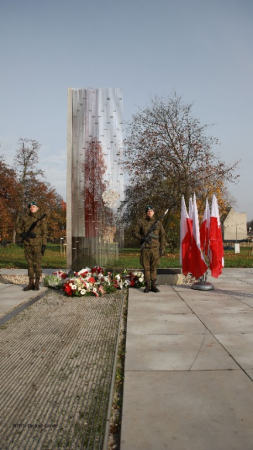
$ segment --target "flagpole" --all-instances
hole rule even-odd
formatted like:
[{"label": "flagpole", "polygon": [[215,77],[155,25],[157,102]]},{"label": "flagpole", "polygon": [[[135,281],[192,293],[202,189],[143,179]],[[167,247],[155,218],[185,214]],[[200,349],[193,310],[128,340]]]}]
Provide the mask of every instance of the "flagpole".
[{"label": "flagpole", "polygon": [[[209,262],[209,256],[208,258],[209,252],[209,239],[206,239],[206,232],[205,234],[205,239],[203,249],[203,256],[207,266],[207,269],[205,273],[200,277],[199,276],[198,282],[194,283],[191,287],[191,289],[205,291],[213,290],[215,286],[211,283],[207,282],[207,278]],[[208,202],[206,198],[206,208],[204,216],[207,221],[208,221],[208,216],[209,218],[209,222],[210,222],[210,212]],[[209,223],[208,228],[210,227],[210,223]],[[209,216],[208,215],[208,209],[209,211]],[[206,261],[206,256],[207,258],[208,261]],[[207,224],[205,224],[205,228],[206,226]],[[206,252],[206,248],[207,246],[207,250]]]},{"label": "flagpole", "polygon": [[201,280],[201,281],[195,282],[197,283],[192,284],[191,289],[205,291],[213,290],[214,289],[214,285],[212,283],[208,282],[205,279],[203,282],[201,279],[205,276],[207,280],[207,276],[208,271],[206,271],[206,272],[203,276],[198,279]]}]

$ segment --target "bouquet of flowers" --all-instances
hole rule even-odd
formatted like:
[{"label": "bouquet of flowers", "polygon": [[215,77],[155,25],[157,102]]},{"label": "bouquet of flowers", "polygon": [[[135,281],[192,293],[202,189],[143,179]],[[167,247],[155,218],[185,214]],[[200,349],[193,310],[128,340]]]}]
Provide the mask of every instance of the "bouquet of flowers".
[{"label": "bouquet of flowers", "polygon": [[132,272],[130,271],[129,273],[125,275],[124,284],[125,287],[132,287],[139,288],[144,286],[144,276],[142,272],[140,271],[136,271]]},{"label": "bouquet of flowers", "polygon": [[64,279],[67,278],[67,274],[66,273],[61,271],[56,271],[58,272],[55,272],[51,275],[47,275],[44,279],[44,285],[48,287],[51,287],[56,289],[60,289],[62,286],[64,282]]},{"label": "bouquet of flowers", "polygon": [[112,293],[124,287],[134,287],[138,288],[144,286],[144,280],[142,272],[128,272],[126,271],[114,273],[106,270],[100,266],[96,266],[92,269],[87,267],[78,272],[72,271],[68,273],[60,271],[55,272],[51,275],[46,276],[44,279],[44,284],[45,286],[57,289],[61,289],[66,295],[71,297],[94,296],[98,297],[107,293]]}]

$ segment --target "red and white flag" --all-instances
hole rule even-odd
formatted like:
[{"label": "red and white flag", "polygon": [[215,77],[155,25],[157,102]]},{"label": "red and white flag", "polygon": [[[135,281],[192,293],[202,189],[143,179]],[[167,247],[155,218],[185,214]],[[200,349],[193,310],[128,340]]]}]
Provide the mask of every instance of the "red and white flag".
[{"label": "red and white flag", "polygon": [[197,206],[195,193],[193,199],[193,225],[191,253],[191,272],[194,277],[197,278],[201,277],[207,270],[207,266],[205,262],[205,260],[201,250],[200,242],[200,238],[199,223]]},{"label": "red and white flag", "polygon": [[210,251],[209,255],[211,275],[216,278],[222,273],[222,269],[224,266],[224,255],[222,235],[220,220],[219,215],[219,211],[217,199],[215,195],[213,195],[212,200],[211,214],[210,221],[210,230],[209,245]]},{"label": "red and white flag", "polygon": [[182,197],[181,204],[181,208],[180,231],[180,263],[182,267],[182,271],[184,275],[191,273],[191,252],[192,230],[192,224],[189,218],[186,207],[184,197]]},{"label": "red and white flag", "polygon": [[210,224],[210,212],[208,200],[206,198],[206,206],[203,218],[200,229],[200,237],[201,249],[205,255],[208,255],[209,245]]}]

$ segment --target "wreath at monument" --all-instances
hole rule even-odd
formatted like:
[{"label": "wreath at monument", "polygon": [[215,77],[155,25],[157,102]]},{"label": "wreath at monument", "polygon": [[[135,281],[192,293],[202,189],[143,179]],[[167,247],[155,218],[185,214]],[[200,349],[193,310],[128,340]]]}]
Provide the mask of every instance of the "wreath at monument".
[{"label": "wreath at monument", "polygon": [[66,295],[70,297],[75,297],[94,296],[98,297],[107,294],[116,292],[117,290],[130,287],[139,288],[144,286],[144,279],[142,271],[109,271],[99,266],[96,266],[92,269],[87,267],[78,272],[72,271],[68,272],[59,271],[55,272],[51,275],[47,275],[44,279],[44,286],[60,290]]}]

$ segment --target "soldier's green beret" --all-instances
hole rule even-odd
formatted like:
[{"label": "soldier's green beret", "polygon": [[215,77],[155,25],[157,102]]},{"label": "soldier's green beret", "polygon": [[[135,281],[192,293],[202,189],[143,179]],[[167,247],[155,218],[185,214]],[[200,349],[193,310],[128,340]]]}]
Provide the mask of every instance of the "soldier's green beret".
[{"label": "soldier's green beret", "polygon": [[28,205],[29,209],[32,205],[38,206],[38,204],[37,203],[33,201],[34,202],[30,202]]},{"label": "soldier's green beret", "polygon": [[154,210],[153,206],[149,205],[148,204],[145,211],[147,212],[149,210]]}]

